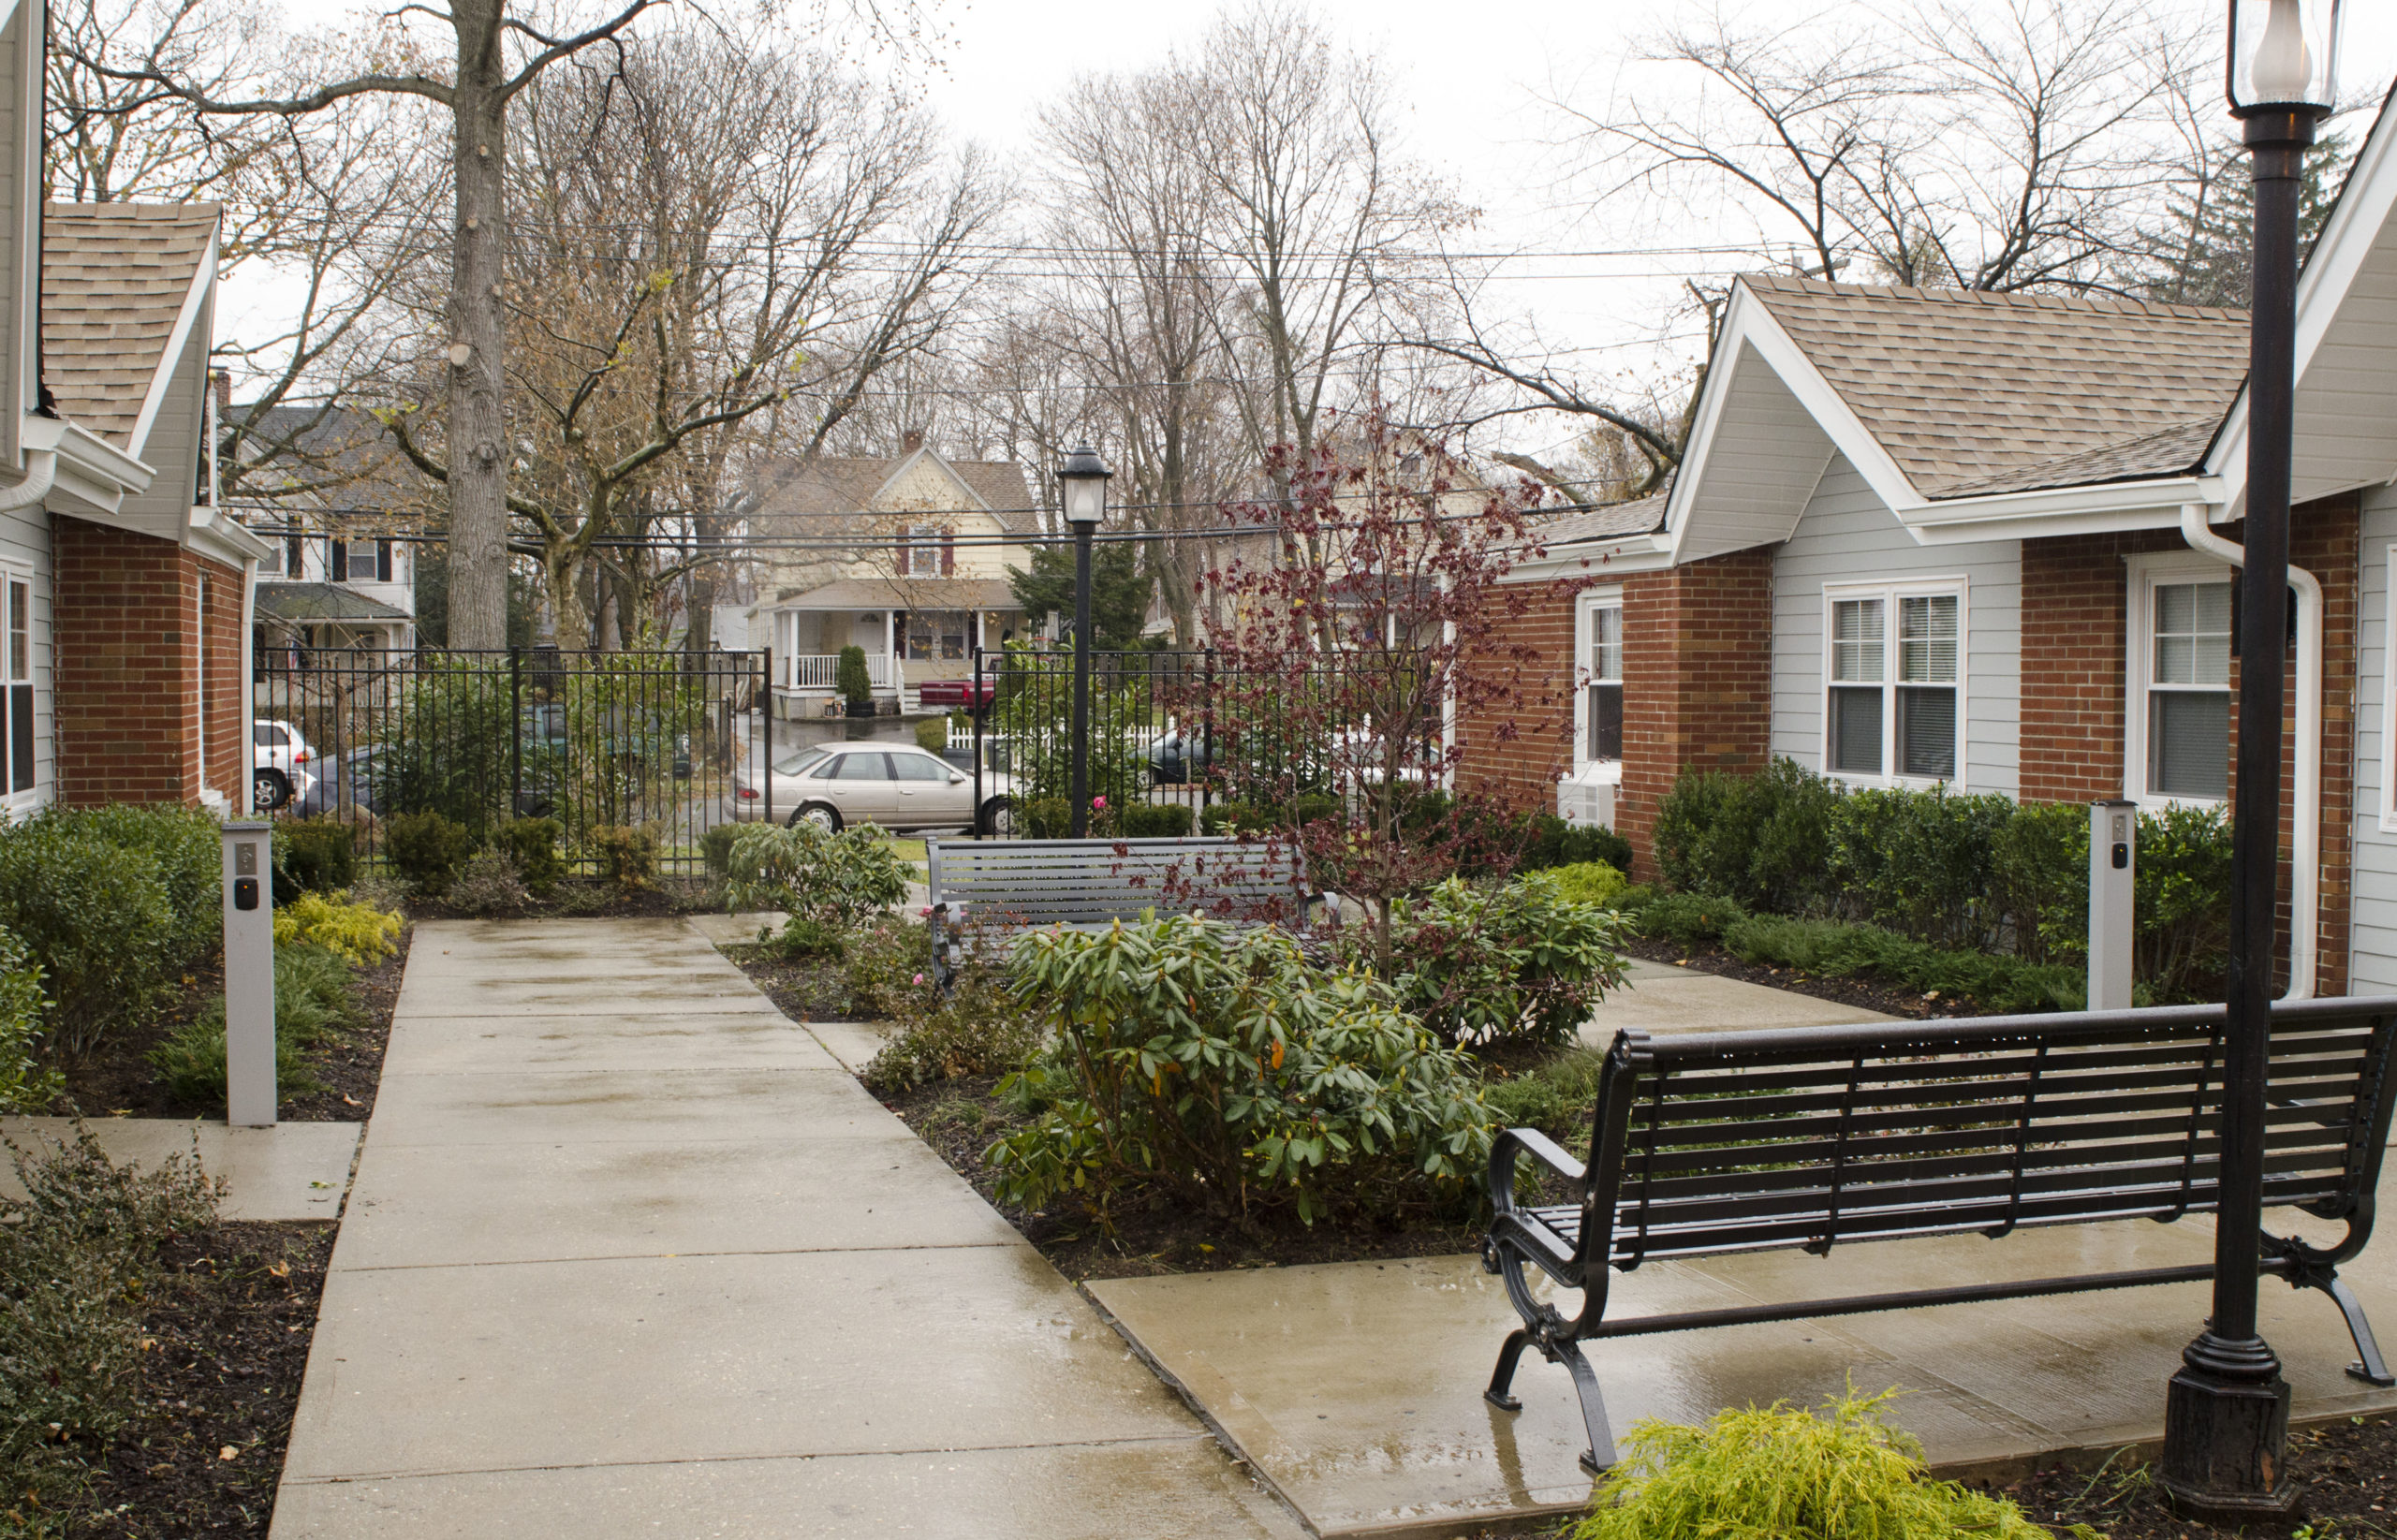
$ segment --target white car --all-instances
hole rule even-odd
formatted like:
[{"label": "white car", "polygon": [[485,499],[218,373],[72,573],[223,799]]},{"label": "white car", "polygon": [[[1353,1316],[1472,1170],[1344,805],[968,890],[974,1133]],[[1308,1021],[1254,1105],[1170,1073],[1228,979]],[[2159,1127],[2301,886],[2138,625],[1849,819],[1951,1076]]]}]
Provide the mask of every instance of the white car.
[{"label": "white car", "polygon": [[283,720],[255,719],[253,725],[253,807],[259,812],[273,812],[283,807],[313,785],[315,752],[298,726]]},{"label": "white car", "polygon": [[[788,755],[772,765],[771,801],[772,817],[793,823],[806,817],[834,831],[850,823],[872,823],[890,829],[977,829],[988,835],[1006,837],[1012,828],[1007,777],[985,773],[979,808],[976,807],[974,776],[919,746],[895,742],[868,741],[821,744]],[[757,820],[767,816],[768,799],[750,764],[735,769],[732,802],[736,819]]]}]

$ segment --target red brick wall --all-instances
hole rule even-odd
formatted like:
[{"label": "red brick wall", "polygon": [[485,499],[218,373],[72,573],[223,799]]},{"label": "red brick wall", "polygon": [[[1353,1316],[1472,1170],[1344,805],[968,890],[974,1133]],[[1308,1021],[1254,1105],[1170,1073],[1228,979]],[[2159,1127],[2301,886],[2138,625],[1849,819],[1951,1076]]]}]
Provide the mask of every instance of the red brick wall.
[{"label": "red brick wall", "polygon": [[[2023,613],[2020,795],[2026,801],[2082,802],[2123,796],[2129,587],[2124,558],[2133,554],[2187,549],[2176,531],[2026,540],[2022,548]],[[2359,565],[2359,508],[2348,496],[2304,505],[2293,514],[2291,561],[2321,580],[2324,593],[2324,685],[2318,991],[2331,994],[2345,990],[2349,940]],[[2283,849],[2288,850],[2293,826],[2296,658],[2292,649],[2286,682],[2290,748],[2284,759]],[[2289,871],[2284,860],[2281,878],[2284,938],[2288,922]],[[2242,533],[2234,524],[2216,531],[2235,542]]]},{"label": "red brick wall", "polygon": [[1521,640],[1537,655],[1519,666],[1485,666],[1478,671],[1501,699],[1484,700],[1480,710],[1459,712],[1458,738],[1463,749],[1460,784],[1551,812],[1555,809],[1555,781],[1573,768],[1574,690],[1578,683],[1574,619],[1577,596],[1589,585],[1583,579],[1541,585],[1529,596],[1526,609],[1507,623],[1507,641]]},{"label": "red brick wall", "polygon": [[[206,784],[238,799],[243,733],[241,659],[242,574],[191,554],[171,543],[53,514],[56,732],[60,801],[70,805],[197,800],[202,787],[199,733],[203,689],[210,706]],[[200,679],[200,631],[208,629],[207,680]],[[199,579],[209,578],[205,615]]]},{"label": "red brick wall", "polygon": [[[1761,549],[1620,579],[1625,609],[1624,773],[1615,826],[1635,846],[1635,875],[1654,876],[1650,839],[1656,804],[1684,766],[1753,773],[1767,761],[1771,699],[1772,552]],[[1578,579],[1551,584],[1521,630],[1550,662],[1532,672],[1543,696],[1555,701],[1547,722],[1521,721],[1505,742],[1490,723],[1461,722],[1463,784],[1493,788],[1553,808],[1555,780],[1573,765],[1571,691],[1578,676],[1572,626],[1575,599],[1590,580]]]}]

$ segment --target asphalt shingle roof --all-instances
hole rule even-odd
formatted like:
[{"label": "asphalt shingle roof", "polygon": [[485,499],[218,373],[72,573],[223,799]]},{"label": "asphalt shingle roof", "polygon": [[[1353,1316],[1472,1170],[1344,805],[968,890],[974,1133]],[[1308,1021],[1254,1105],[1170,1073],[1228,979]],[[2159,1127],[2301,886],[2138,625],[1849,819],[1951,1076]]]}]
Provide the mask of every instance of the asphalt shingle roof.
[{"label": "asphalt shingle roof", "polygon": [[1535,524],[1535,536],[1546,547],[1654,533],[1661,527],[1669,496],[1664,492],[1630,502],[1564,515]]},{"label": "asphalt shingle roof", "polygon": [[144,400],[219,220],[218,205],[52,204],[47,207],[43,232],[42,315],[43,376],[66,418],[126,449]]},{"label": "asphalt shingle roof", "polygon": [[256,592],[256,607],[263,616],[293,622],[405,621],[411,618],[405,611],[334,584],[320,582],[281,582],[269,580],[259,583]]},{"label": "asphalt shingle roof", "polygon": [[2102,297],[1991,293],[1863,286],[1760,273],[1741,280],[1791,337],[1919,491],[1933,498],[2176,474],[2204,450],[2182,454],[2198,421],[2211,429],[2228,408],[2245,375],[2248,329],[2246,312]]},{"label": "asphalt shingle roof", "polygon": [[[756,477],[761,501],[755,516],[851,516],[869,511],[868,502],[897,470],[906,455],[889,458],[819,457],[812,460],[780,459],[768,462]],[[1037,534],[1040,526],[1022,466],[1012,462],[953,461],[943,460],[993,511],[1004,528],[1014,534]]]}]

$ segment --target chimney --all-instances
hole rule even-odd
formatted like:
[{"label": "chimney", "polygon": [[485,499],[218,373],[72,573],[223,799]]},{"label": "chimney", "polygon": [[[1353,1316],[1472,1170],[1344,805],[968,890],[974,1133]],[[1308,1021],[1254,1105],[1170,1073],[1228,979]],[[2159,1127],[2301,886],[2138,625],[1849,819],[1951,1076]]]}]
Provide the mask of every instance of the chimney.
[{"label": "chimney", "polygon": [[908,430],[903,433],[902,455],[913,454],[923,447],[925,435],[921,430]]},{"label": "chimney", "polygon": [[223,421],[229,417],[232,405],[230,374],[228,370],[213,371],[212,379],[219,422]]}]

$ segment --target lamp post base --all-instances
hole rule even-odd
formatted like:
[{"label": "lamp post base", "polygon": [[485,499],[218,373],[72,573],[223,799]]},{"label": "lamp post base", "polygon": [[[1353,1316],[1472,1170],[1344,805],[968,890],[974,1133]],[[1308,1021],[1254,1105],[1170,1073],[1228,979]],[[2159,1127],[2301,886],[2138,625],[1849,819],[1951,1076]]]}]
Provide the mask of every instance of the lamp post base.
[{"label": "lamp post base", "polygon": [[2275,1355],[2262,1340],[2225,1341],[2208,1331],[2184,1349],[2184,1367],[2169,1381],[2163,1451],[2157,1472],[2158,1483],[2173,1509],[2188,1517],[2213,1522],[2286,1518],[2294,1512],[2301,1489],[2286,1474],[2285,1456],[2291,1393]]}]

